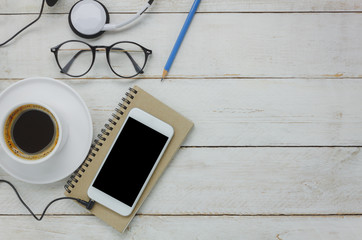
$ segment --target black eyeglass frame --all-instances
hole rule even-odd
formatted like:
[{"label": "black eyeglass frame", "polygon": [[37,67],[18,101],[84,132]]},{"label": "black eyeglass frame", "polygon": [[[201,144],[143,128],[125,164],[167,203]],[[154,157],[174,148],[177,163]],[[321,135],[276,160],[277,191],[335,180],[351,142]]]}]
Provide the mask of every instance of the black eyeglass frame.
[{"label": "black eyeglass frame", "polygon": [[[99,45],[93,46],[83,41],[77,40],[68,40],[52,48],[51,47],[51,52],[53,52],[54,53],[57,64],[61,70],[60,72],[72,77],[81,77],[87,74],[93,66],[95,60],[97,49],[105,49],[106,53],[107,62],[109,66],[113,73],[122,78],[132,78],[138,75],[143,73],[144,68],[147,63],[148,57],[152,54],[152,50],[148,49],[137,43],[130,41],[120,41],[113,44],[109,46]],[[84,73],[80,75],[74,75],[70,74],[65,71],[63,71],[63,67],[60,64],[58,58],[58,52],[62,45],[63,45],[70,42],[77,42],[82,43],[86,45],[91,49],[92,53],[92,62],[88,70]],[[139,65],[135,66],[135,63],[132,57],[126,52],[131,61],[134,65],[135,69],[137,73],[131,76],[123,76],[119,74],[112,68],[110,58],[111,57],[109,57],[111,49],[116,45],[121,43],[125,43],[134,44],[140,47],[143,51],[145,55],[145,60],[143,65],[140,69]],[[70,62],[73,60],[72,58]],[[76,56],[79,54],[75,55]]]}]

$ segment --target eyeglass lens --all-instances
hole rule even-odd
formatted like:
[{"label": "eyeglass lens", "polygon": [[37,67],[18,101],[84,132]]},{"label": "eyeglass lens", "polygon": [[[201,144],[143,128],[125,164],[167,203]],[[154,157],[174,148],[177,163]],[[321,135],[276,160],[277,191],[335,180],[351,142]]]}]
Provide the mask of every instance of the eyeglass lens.
[{"label": "eyeglass lens", "polygon": [[81,76],[85,74],[91,68],[93,60],[93,54],[91,48],[87,44],[80,42],[68,42],[60,46],[58,53],[58,61],[61,68],[62,72],[71,76]]},{"label": "eyeglass lens", "polygon": [[146,55],[141,47],[135,44],[129,43],[123,42],[125,43],[118,43],[112,46],[109,53],[109,62],[110,66],[115,73],[123,77],[131,77],[144,72],[141,72],[145,64],[146,59]]}]

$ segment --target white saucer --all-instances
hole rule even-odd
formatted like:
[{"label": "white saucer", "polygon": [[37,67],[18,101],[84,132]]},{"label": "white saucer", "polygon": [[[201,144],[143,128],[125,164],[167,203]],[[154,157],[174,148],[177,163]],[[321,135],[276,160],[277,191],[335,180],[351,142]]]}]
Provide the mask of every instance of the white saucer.
[{"label": "white saucer", "polygon": [[68,128],[68,136],[64,146],[53,157],[45,162],[37,164],[22,164],[10,158],[0,146],[0,166],[9,174],[16,178],[29,183],[40,184],[45,184],[55,182],[66,177],[79,167],[86,157],[89,151],[93,136],[93,130],[91,117],[88,108],[80,96],[70,87],[62,82],[49,78],[30,78],[17,82],[2,92],[0,96],[0,120],[4,117],[5,112],[13,106],[19,103],[35,101],[43,102],[56,111],[64,120]]}]

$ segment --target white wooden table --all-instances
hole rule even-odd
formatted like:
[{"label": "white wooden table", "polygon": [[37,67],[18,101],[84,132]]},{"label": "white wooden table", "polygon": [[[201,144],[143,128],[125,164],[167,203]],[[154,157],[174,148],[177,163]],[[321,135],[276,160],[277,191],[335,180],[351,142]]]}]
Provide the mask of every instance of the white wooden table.
[{"label": "white wooden table", "polygon": [[[67,13],[76,0],[63,1],[51,9],[47,7],[41,20],[5,48],[0,48],[0,91],[22,78],[41,76],[56,78],[70,85],[83,97],[89,108],[93,119],[95,134],[99,131],[114,107],[128,87],[137,84],[195,122],[194,129],[125,233],[120,234],[73,202],[68,201],[58,202],[49,209],[49,213],[42,222],[35,221],[20,203],[9,186],[0,184],[0,239],[231,239],[360,239],[362,234],[362,155],[360,151],[362,144],[362,3],[358,0],[261,0],[257,1],[231,0],[203,0],[167,79],[162,84],[159,79],[164,65],[193,0],[156,0],[151,10],[137,24],[121,32],[108,34],[90,43],[107,45],[122,40],[135,41],[153,50],[153,55],[146,67],[144,75],[133,81],[116,78],[109,69],[104,57],[100,53],[91,72],[82,78],[69,78],[59,72],[50,48],[66,40],[77,38],[67,25]],[[4,40],[35,17],[41,0],[0,0],[0,42]],[[40,213],[48,202],[63,195],[64,180],[50,185],[32,185],[16,180],[0,169],[0,178],[9,180],[15,184],[25,200],[36,213]],[[111,19],[115,21],[126,18],[144,4],[144,0],[123,1],[102,0],[111,12]]]}]

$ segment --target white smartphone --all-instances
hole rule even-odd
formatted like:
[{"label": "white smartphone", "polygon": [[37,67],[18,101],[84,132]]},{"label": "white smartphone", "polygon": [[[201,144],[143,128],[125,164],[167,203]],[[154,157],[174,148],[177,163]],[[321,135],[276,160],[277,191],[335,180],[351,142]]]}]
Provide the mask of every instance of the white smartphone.
[{"label": "white smartphone", "polygon": [[88,190],[88,196],[95,201],[116,212],[124,216],[130,215],[139,199],[170,141],[173,136],[174,132],[173,128],[168,124],[145,112],[137,108],[133,108],[129,113],[99,170]]}]

